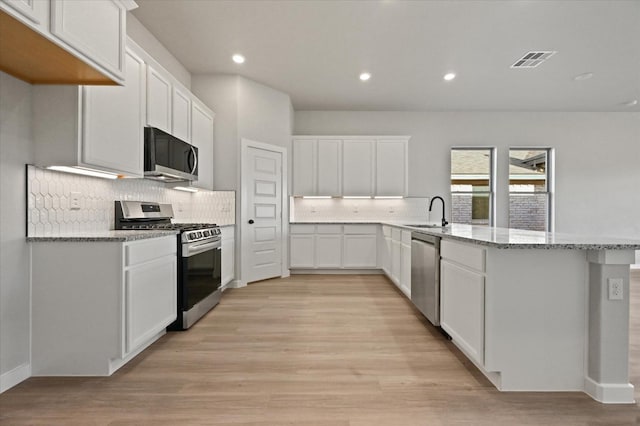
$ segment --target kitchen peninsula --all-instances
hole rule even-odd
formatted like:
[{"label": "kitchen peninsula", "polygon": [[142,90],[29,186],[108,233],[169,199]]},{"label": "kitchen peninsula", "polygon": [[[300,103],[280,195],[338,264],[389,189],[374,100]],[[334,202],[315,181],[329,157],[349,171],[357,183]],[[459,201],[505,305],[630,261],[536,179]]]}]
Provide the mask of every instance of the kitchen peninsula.
[{"label": "kitchen peninsula", "polygon": [[[640,249],[640,241],[610,238],[455,224],[445,227],[420,228],[396,222],[382,222],[378,238],[378,264],[394,280],[384,263],[394,255],[384,248],[392,233],[402,234],[401,242],[413,231],[441,237],[441,324],[456,345],[498,389],[505,391],[583,391],[602,403],[634,403],[634,387],[629,382],[629,265],[635,263],[634,250]],[[322,226],[337,226],[337,222],[314,222],[320,234]],[[309,226],[313,222],[296,222],[293,226]]]}]

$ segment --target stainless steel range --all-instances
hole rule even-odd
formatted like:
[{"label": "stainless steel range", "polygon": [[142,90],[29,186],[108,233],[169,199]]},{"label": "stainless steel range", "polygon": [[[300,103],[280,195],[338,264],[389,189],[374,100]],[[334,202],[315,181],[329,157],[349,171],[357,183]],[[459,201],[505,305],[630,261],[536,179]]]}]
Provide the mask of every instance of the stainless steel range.
[{"label": "stainless steel range", "polygon": [[183,330],[188,329],[219,302],[221,294],[221,240],[219,227],[214,224],[180,223],[172,223],[173,210],[171,205],[152,202],[124,201],[115,201],[115,230],[124,230],[174,229],[180,231],[177,237],[178,267],[177,285],[178,315],[177,320],[169,326],[167,330]]}]

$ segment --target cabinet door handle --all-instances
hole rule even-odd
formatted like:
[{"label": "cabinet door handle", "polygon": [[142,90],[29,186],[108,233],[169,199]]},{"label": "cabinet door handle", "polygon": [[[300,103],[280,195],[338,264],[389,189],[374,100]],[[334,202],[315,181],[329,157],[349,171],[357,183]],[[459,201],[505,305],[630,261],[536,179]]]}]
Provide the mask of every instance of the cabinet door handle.
[{"label": "cabinet door handle", "polygon": [[254,224],[254,220],[252,219],[251,219],[247,222],[250,224]]}]

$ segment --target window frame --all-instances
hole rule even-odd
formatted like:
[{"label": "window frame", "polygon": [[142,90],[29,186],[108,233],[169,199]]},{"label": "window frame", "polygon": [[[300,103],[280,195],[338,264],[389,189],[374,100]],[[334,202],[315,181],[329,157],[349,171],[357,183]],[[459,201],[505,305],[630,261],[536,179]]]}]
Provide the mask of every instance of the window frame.
[{"label": "window frame", "polygon": [[[454,194],[457,195],[474,195],[487,194],[489,197],[489,223],[486,225],[473,225],[476,226],[484,226],[495,227],[496,219],[496,151],[497,151],[496,147],[484,146],[454,146],[450,148],[449,175],[449,186],[452,199]],[[467,151],[489,151],[489,191],[455,191],[451,190],[451,183],[453,176],[451,168],[452,158],[451,154],[454,150]],[[452,201],[451,211],[453,212],[453,203]]]},{"label": "window frame", "polygon": [[[546,151],[545,177],[546,181],[546,191],[511,191],[511,173],[507,174],[508,194],[508,201],[507,205],[510,206],[511,198],[511,194],[520,194],[533,195],[546,194],[547,198],[546,226],[546,230],[541,232],[554,232],[555,226],[555,193],[554,189],[555,177],[555,150],[551,147],[527,146],[514,146],[509,147],[508,156],[509,162],[507,167],[511,166],[511,151]],[[511,219],[510,208],[508,208],[507,214],[508,226],[511,227]]]}]

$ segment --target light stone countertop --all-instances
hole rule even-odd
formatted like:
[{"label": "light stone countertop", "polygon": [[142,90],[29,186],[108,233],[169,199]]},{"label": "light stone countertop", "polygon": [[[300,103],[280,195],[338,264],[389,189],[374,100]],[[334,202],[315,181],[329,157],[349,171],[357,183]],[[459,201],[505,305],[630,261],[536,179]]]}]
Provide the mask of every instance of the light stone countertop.
[{"label": "light stone countertop", "polygon": [[[552,233],[505,228],[460,224],[451,224],[446,227],[421,228],[411,227],[405,222],[371,221],[355,222],[333,221],[324,221],[322,222],[291,222],[291,224],[382,224],[401,228],[411,231],[469,243],[502,249],[569,249],[592,250],[640,250],[640,236],[636,239],[626,239],[614,237],[561,233]],[[419,224],[415,222],[409,224]]]},{"label": "light stone countertop", "polygon": [[177,235],[179,231],[175,230],[111,230],[113,231],[89,232],[81,232],[63,235],[36,237],[27,237],[27,242],[124,242],[163,237],[173,235]]}]

